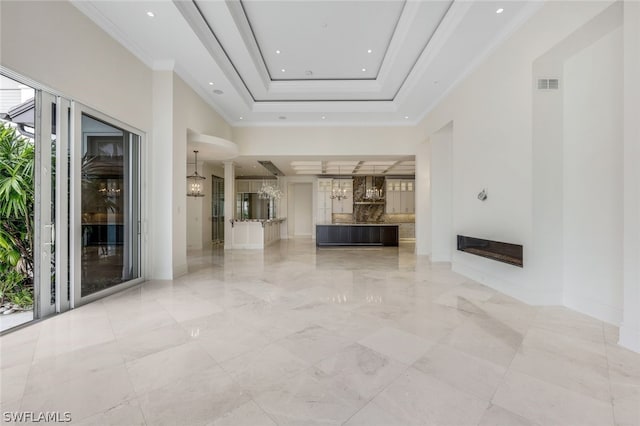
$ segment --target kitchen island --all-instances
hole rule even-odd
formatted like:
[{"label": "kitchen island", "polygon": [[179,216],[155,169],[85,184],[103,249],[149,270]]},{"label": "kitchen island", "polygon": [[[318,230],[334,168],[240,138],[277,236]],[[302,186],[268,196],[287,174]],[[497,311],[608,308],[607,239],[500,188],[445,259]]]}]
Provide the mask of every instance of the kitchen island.
[{"label": "kitchen island", "polygon": [[375,223],[343,223],[339,224],[320,224],[316,225],[316,246],[398,246],[399,236],[397,224]]},{"label": "kitchen island", "polygon": [[231,237],[231,243],[229,248],[234,249],[263,249],[267,246],[279,240],[280,240],[281,226],[285,219],[283,218],[275,219],[255,219],[243,220],[231,219],[232,228]]}]

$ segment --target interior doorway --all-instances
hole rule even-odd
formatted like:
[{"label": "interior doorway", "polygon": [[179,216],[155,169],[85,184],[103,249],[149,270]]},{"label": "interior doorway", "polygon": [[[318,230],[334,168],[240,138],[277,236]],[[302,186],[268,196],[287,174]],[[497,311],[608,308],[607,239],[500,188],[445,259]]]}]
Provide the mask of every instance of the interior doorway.
[{"label": "interior doorway", "polygon": [[293,212],[293,233],[294,237],[310,237],[312,234],[312,189],[313,187],[311,183],[295,183],[293,186],[293,198],[292,202]]},{"label": "interior doorway", "polygon": [[216,245],[224,243],[224,229],[225,225],[224,220],[224,179],[213,175],[211,176],[212,182],[212,205],[211,209],[212,219],[212,242]]}]

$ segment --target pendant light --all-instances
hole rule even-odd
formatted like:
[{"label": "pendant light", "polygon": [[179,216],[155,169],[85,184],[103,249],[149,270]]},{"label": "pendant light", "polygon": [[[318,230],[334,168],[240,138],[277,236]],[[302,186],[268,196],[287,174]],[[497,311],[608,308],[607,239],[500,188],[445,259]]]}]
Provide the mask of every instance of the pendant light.
[{"label": "pendant light", "polygon": [[375,170],[375,165],[373,168],[373,176],[365,176],[365,194],[364,198],[371,201],[379,201],[384,199],[383,191],[376,187]]},{"label": "pendant light", "polygon": [[339,201],[343,200],[348,198],[347,190],[346,188],[342,188],[342,183],[340,166],[338,166],[339,168],[338,184],[338,188],[332,188],[332,191],[330,197],[332,199],[336,199]]},{"label": "pendant light", "polygon": [[204,194],[202,192],[202,181],[206,179],[205,177],[198,174],[197,167],[197,156],[199,151],[194,150],[195,158],[195,170],[193,174],[187,176],[189,186],[189,190],[186,196],[197,197],[204,197]]}]

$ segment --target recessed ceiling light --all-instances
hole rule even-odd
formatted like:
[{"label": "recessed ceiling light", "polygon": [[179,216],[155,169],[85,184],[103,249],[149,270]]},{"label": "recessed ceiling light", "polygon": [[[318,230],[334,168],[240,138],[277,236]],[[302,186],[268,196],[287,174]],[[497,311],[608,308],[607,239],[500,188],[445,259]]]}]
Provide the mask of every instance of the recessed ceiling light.
[{"label": "recessed ceiling light", "polygon": [[404,116],[405,119],[409,119],[409,116]]},{"label": "recessed ceiling light", "polygon": [[156,15],[151,11],[147,11],[147,16],[152,18]]},{"label": "recessed ceiling light", "polygon": [[274,51],[277,53],[275,54],[279,54],[282,52],[279,50]]},{"label": "recessed ceiling light", "polygon": [[326,116],[321,116],[321,119],[324,120],[326,119]]},{"label": "recessed ceiling light", "polygon": [[239,120],[243,120],[243,117],[241,116],[240,115]]},{"label": "recessed ceiling light", "polygon": [[372,53],[372,49],[368,49],[367,52],[368,53]]},{"label": "recessed ceiling light", "polygon": [[366,72],[366,68],[362,68],[362,72]]},{"label": "recessed ceiling light", "polygon": [[214,85],[214,83],[212,82],[207,83],[210,85]]},{"label": "recessed ceiling light", "polygon": [[287,71],[283,68],[282,70],[281,68],[281,72],[285,73],[283,72]]},{"label": "recessed ceiling light", "polygon": [[499,14],[503,13],[504,9],[502,8],[500,8],[496,10],[496,13]]},{"label": "recessed ceiling light", "polygon": [[213,93],[218,95],[222,95],[224,93],[223,91],[219,89],[215,89],[214,91],[213,89]]}]

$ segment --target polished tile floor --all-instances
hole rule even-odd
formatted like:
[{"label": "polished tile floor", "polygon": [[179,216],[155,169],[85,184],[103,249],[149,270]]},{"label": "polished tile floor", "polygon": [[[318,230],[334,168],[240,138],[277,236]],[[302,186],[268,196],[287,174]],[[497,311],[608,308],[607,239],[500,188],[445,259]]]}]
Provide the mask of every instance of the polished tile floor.
[{"label": "polished tile floor", "polygon": [[270,247],[265,251],[210,251],[191,254],[189,275],[174,281],[154,281],[1,337],[1,412],[70,412],[74,424],[93,425],[394,425],[640,425],[640,355],[616,346],[617,329],[562,307],[531,307],[413,255],[413,245],[397,248],[319,249],[307,240],[289,240]]}]

